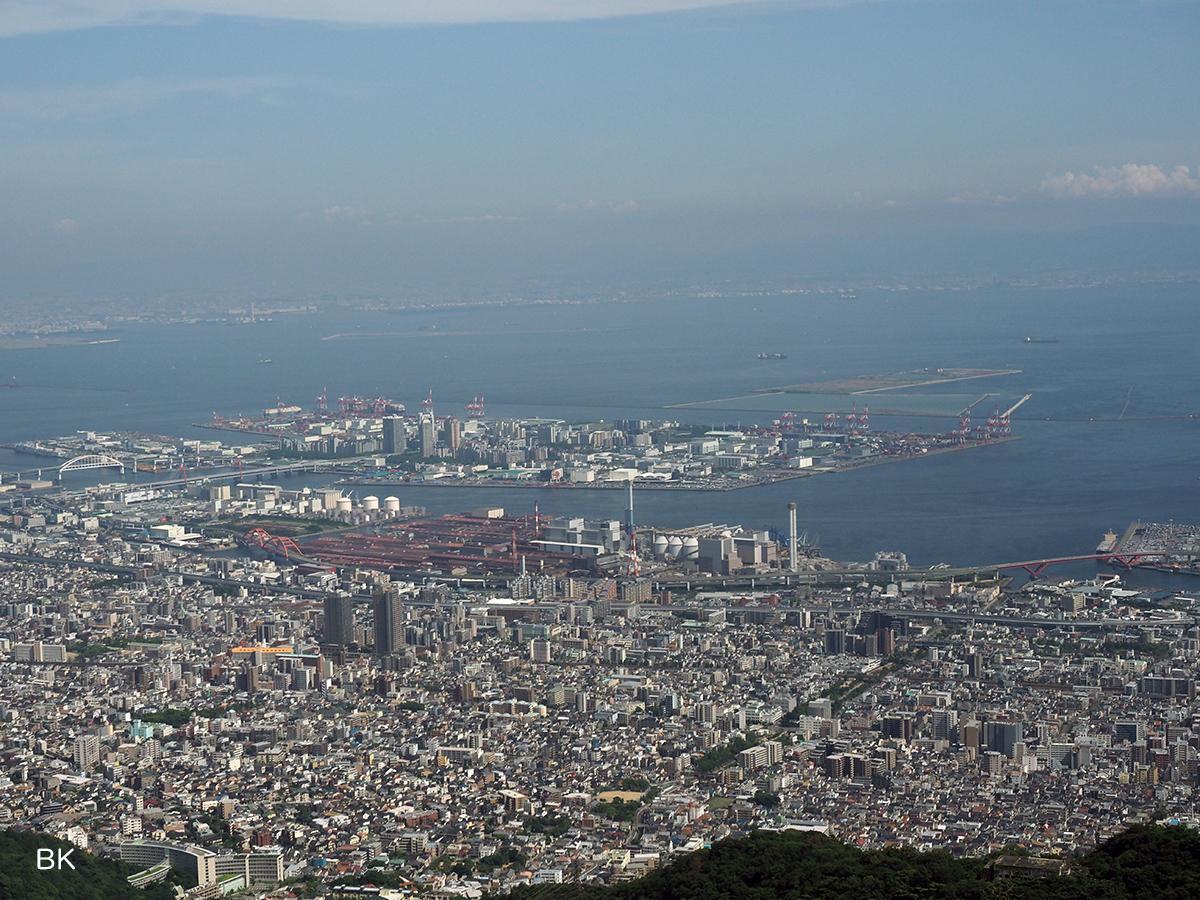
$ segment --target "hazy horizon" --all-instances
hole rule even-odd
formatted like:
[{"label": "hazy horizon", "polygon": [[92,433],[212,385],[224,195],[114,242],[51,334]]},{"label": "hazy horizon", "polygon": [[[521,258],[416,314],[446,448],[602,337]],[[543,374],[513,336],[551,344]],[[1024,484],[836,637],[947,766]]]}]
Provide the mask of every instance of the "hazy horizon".
[{"label": "hazy horizon", "polygon": [[0,256],[4,299],[211,292],[248,295],[527,289],[531,285],[621,286],[716,279],[902,276],[1195,273],[1200,216],[1200,111],[1192,83],[1200,42],[1200,4],[1193,2],[1003,2],[888,0],[843,3],[646,0],[565,5],[545,2],[281,4],[263,0],[10,3],[0,14]]}]

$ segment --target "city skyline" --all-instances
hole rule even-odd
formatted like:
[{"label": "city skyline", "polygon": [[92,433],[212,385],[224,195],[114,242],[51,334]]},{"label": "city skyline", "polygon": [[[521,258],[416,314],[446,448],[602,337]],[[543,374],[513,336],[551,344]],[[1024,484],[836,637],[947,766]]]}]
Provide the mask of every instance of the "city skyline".
[{"label": "city skyline", "polygon": [[1200,0],[0,0],[0,712],[0,895],[6,900],[600,900],[1200,896],[1200,470],[1197,466],[1200,300]]}]

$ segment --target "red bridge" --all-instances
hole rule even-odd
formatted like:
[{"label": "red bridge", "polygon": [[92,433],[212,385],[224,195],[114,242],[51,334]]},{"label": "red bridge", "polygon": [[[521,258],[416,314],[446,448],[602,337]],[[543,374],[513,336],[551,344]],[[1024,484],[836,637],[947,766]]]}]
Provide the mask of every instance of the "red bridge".
[{"label": "red bridge", "polygon": [[290,560],[292,556],[302,556],[300,548],[292,538],[284,536],[275,536],[261,528],[255,528],[245,533],[242,539],[247,545],[255,546],[270,553],[283,556],[285,560]]},{"label": "red bridge", "polygon": [[1032,580],[1037,578],[1049,567],[1061,564],[1090,561],[1105,562],[1127,569],[1131,569],[1143,561],[1145,554],[1125,554],[1118,552],[1101,553],[1022,561],[992,565],[982,568],[999,571],[1015,569],[1023,569]]}]

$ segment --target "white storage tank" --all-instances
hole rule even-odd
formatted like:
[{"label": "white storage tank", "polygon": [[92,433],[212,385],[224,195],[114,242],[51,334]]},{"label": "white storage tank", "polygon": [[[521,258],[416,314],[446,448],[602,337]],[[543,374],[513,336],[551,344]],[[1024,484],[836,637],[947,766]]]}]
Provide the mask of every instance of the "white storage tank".
[{"label": "white storage tank", "polygon": [[351,513],[353,504],[351,499],[347,497],[348,498],[342,498],[337,501],[337,513]]},{"label": "white storage tank", "polygon": [[683,548],[683,539],[677,535],[672,535],[668,541],[667,554],[667,559],[676,560],[680,558]]},{"label": "white storage tank", "polygon": [[362,508],[366,511],[377,511],[380,505],[378,496],[368,495],[362,499]]},{"label": "white storage tank", "polygon": [[388,496],[383,500],[384,508],[387,512],[396,514],[400,513],[401,505],[399,498],[392,496]]},{"label": "white storage tank", "polygon": [[654,538],[653,545],[653,554],[656,559],[661,560],[666,557],[668,545],[667,535],[659,534]]},{"label": "white storage tank", "polygon": [[681,555],[683,559],[693,561],[698,560],[699,554],[699,539],[694,536],[690,536],[683,540],[682,554]]}]

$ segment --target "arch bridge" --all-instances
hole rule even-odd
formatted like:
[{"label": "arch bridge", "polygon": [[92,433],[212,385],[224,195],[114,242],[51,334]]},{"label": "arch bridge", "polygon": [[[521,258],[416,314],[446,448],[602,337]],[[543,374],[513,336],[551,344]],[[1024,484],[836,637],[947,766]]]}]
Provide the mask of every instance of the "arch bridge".
[{"label": "arch bridge", "polygon": [[126,465],[120,460],[113,456],[101,454],[86,454],[72,458],[60,466],[58,470],[59,477],[68,472],[82,471],[111,468],[118,468],[123,475]]},{"label": "arch bridge", "polygon": [[255,528],[246,532],[242,539],[245,544],[257,547],[269,553],[281,556],[287,561],[291,560],[293,556],[302,556],[300,548],[291,537],[273,535],[261,528]]}]

